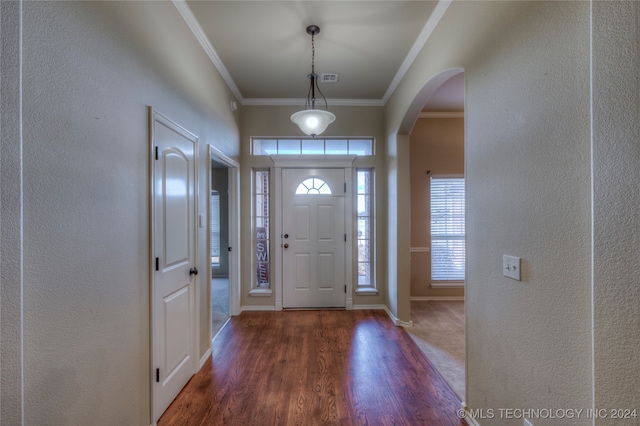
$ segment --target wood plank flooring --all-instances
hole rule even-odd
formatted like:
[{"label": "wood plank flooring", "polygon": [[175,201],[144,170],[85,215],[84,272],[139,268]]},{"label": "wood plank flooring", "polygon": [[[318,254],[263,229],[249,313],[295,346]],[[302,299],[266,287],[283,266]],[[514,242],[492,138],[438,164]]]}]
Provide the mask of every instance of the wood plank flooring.
[{"label": "wood plank flooring", "polygon": [[245,312],[231,319],[215,340],[212,357],[190,381],[158,422],[158,426],[179,425],[305,425],[467,425],[455,415],[461,402],[403,329],[393,325],[384,311],[284,311],[280,312]]}]

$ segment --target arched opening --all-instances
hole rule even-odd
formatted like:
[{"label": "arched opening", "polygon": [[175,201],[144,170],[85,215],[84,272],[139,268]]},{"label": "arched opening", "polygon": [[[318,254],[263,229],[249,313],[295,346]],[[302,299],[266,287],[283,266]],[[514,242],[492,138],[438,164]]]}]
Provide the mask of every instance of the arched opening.
[{"label": "arched opening", "polygon": [[464,308],[464,271],[460,272],[460,264],[464,269],[464,198],[464,167],[464,71],[460,69],[450,69],[442,72],[430,79],[417,94],[407,111],[398,133],[408,135],[409,155],[411,211],[409,296],[412,327],[407,330],[413,339],[461,399],[465,400],[465,331]]}]

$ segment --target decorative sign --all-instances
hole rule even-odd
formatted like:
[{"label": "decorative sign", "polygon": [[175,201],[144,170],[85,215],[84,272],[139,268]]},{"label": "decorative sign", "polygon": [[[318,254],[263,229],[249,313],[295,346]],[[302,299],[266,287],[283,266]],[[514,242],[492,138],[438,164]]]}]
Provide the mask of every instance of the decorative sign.
[{"label": "decorative sign", "polygon": [[258,227],[257,230],[256,240],[257,274],[257,287],[269,287],[269,255],[268,250],[269,246],[268,233],[267,229],[263,227]]}]

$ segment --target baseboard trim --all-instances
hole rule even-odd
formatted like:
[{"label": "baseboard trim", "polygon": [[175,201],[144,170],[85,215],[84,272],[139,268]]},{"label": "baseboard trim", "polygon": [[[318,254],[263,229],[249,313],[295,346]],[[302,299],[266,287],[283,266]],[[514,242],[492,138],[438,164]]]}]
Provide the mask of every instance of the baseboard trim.
[{"label": "baseboard trim", "polygon": [[[465,415],[464,414],[464,419],[469,426],[480,426],[479,422],[474,418],[466,405],[465,401],[461,402],[461,410],[463,410]],[[458,411],[458,416],[462,418],[462,415],[461,417]]]},{"label": "baseboard trim", "polygon": [[212,353],[212,350],[210,346],[207,351],[205,353],[203,357],[199,360],[199,364],[198,371],[203,367],[207,360],[211,357]]},{"label": "baseboard trim", "polygon": [[275,307],[273,306],[241,306],[240,310],[241,312],[246,311],[275,311]]},{"label": "baseboard trim", "polygon": [[412,297],[411,296],[410,301],[464,301],[464,296],[425,296],[423,297]]},{"label": "baseboard trim", "polygon": [[368,310],[366,309],[375,310],[384,310],[396,326],[409,327],[413,327],[413,321],[408,322],[399,320],[388,308],[387,306],[383,305],[354,305],[352,310]]},{"label": "baseboard trim", "polygon": [[384,310],[387,308],[383,305],[353,305],[353,310]]},{"label": "baseboard trim", "polygon": [[401,326],[406,328],[410,328],[413,327],[413,321],[403,321],[398,318],[385,306],[384,307],[385,311],[394,323],[397,326]]},{"label": "baseboard trim", "polygon": [[467,410],[464,411],[467,413],[464,419],[467,423],[470,426],[480,426],[480,424],[477,420],[473,418]]}]

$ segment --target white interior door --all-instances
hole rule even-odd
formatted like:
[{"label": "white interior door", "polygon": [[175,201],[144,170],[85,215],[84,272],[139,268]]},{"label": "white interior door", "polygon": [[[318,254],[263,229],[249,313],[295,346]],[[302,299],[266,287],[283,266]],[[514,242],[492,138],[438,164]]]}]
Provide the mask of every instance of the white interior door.
[{"label": "white interior door", "polygon": [[345,265],[346,236],[345,229],[345,169],[282,169],[282,176],[283,284],[283,308],[318,308],[345,307],[346,290]]},{"label": "white interior door", "polygon": [[153,417],[157,420],[195,372],[197,367],[197,358],[195,354],[195,283],[197,272],[196,263],[195,192],[196,187],[195,158],[197,138],[158,114],[154,114],[153,133],[155,152],[153,198],[154,254],[152,300],[153,356]]}]

